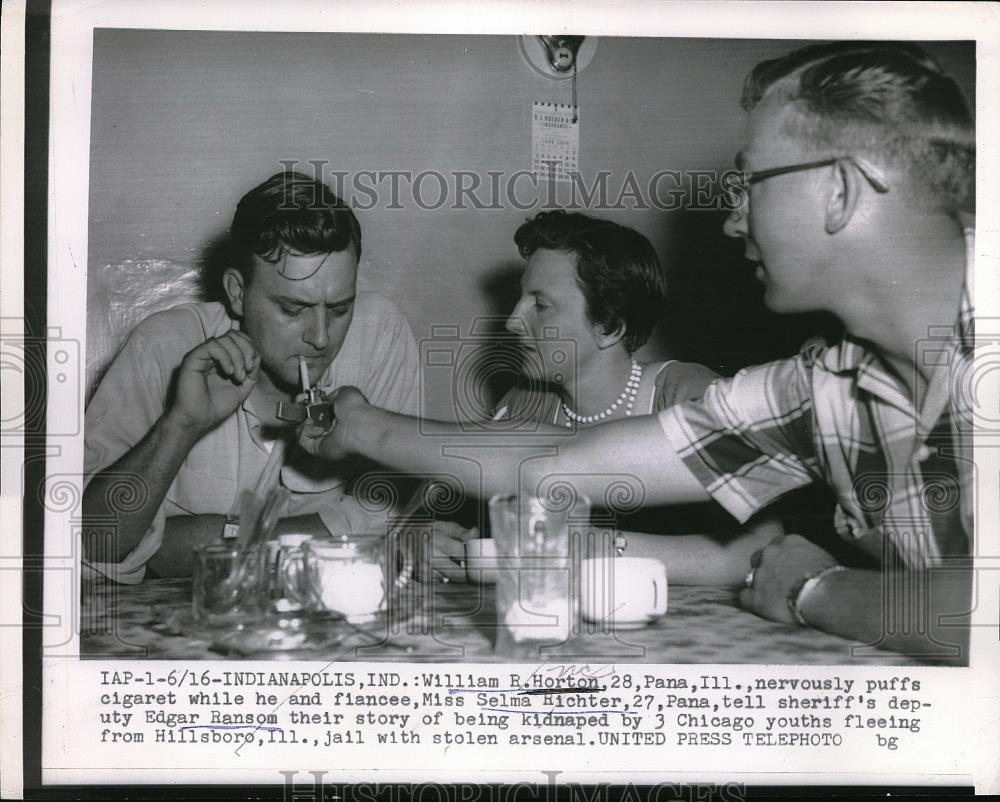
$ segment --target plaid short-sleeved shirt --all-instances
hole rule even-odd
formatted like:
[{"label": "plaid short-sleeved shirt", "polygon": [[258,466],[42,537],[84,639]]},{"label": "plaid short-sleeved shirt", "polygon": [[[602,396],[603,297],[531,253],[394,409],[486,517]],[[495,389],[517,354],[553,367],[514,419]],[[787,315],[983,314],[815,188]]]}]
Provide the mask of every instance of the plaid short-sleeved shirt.
[{"label": "plaid short-sleeved shirt", "polygon": [[910,398],[905,386],[887,370],[876,353],[861,342],[847,338],[831,346],[811,340],[796,357],[742,370],[734,378],[713,383],[701,402],[688,402],[665,410],[658,415],[668,441],[711,495],[741,522],[791,489],[816,481],[828,483],[837,496],[836,530],[845,537],[882,545],[887,537],[906,566],[936,565],[945,556],[970,554],[973,529],[973,474],[970,408],[973,348],[972,237],[968,235],[967,274],[956,325],[928,328],[928,338],[916,344],[915,359],[930,372],[927,388],[918,399]]}]

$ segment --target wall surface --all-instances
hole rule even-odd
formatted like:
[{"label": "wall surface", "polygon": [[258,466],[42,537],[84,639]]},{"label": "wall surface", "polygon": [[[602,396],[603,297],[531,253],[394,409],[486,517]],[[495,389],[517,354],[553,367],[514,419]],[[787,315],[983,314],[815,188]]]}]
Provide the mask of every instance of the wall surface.
[{"label": "wall surface", "polygon": [[[539,76],[522,58],[517,37],[479,37],[100,30],[94,40],[89,249],[90,367],[113,346],[123,325],[157,305],[173,303],[177,286],[195,292],[202,272],[213,267],[239,197],[291,159],[311,173],[310,160],[323,160],[326,177],[343,170],[347,183],[375,184],[360,171],[474,172],[486,183],[488,170],[507,178],[530,167],[531,101],[570,102],[570,83]],[[795,43],[770,41],[600,38],[593,61],[579,76],[581,170],[588,185],[599,171],[608,171],[609,203],[614,204],[630,170],[643,192],[656,172],[730,168],[743,123],[738,100],[744,75],[757,61],[789,51]],[[507,315],[515,302],[518,259],[511,238],[516,226],[548,200],[546,187],[519,181],[518,197],[536,202],[533,209],[457,207],[453,178],[445,205],[437,209],[419,208],[407,183],[393,205],[388,178],[379,185],[378,205],[356,210],[364,231],[361,284],[389,295],[406,312],[418,340],[430,336],[432,324],[456,324],[466,331],[477,315]],[[724,372],[796,349],[815,319],[778,319],[765,310],[739,244],[721,237],[722,212],[631,208],[627,198],[621,207],[591,212],[636,227],[653,241],[670,272],[673,294],[664,322],[645,353],[699,359]],[[970,45],[942,42],[931,49],[972,95],[975,65]],[[441,191],[435,179],[421,183],[423,205],[435,205]],[[433,397],[427,413],[450,415],[445,397]],[[169,288],[150,302],[149,287],[157,282]],[[370,206],[370,194],[355,191],[353,201]],[[476,195],[488,204],[491,194],[484,185]]]}]

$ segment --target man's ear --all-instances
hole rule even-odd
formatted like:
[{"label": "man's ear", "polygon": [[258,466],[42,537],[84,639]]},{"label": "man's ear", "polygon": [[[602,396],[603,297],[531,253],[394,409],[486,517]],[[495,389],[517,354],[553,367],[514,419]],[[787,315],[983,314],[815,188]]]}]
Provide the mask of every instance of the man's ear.
[{"label": "man's ear", "polygon": [[620,343],[626,333],[626,326],[624,322],[620,322],[619,325],[612,330],[607,331],[599,325],[595,324],[593,327],[595,342],[600,350],[604,350]]},{"label": "man's ear", "polygon": [[828,196],[825,220],[825,229],[828,234],[836,234],[845,227],[855,213],[861,189],[861,178],[851,164],[845,161],[837,161],[831,169],[830,191]]},{"label": "man's ear", "polygon": [[223,287],[229,302],[232,313],[238,317],[242,317],[244,313],[244,304],[245,278],[241,272],[235,268],[230,267],[223,273]]}]

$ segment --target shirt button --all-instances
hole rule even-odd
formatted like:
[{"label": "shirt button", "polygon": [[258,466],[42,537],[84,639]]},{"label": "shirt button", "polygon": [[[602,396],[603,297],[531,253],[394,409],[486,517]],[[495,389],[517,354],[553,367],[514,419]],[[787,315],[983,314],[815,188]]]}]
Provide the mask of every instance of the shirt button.
[{"label": "shirt button", "polygon": [[936,453],[936,448],[933,450],[924,444],[917,449],[915,456],[916,461],[922,463],[931,457],[932,453]]}]

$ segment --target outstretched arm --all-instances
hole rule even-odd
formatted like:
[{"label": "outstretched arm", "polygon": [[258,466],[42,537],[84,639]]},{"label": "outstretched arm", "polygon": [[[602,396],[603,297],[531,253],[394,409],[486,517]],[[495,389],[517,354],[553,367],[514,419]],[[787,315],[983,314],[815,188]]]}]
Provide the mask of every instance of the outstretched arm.
[{"label": "outstretched arm", "polygon": [[570,480],[576,489],[596,500],[603,498],[610,482],[626,480],[643,493],[647,504],[689,503],[708,500],[708,494],[669,445],[655,416],[612,422],[571,434],[553,428],[527,433],[504,431],[503,424],[496,424],[496,433],[467,432],[458,424],[423,421],[372,407],[355,388],[343,388],[335,395],[336,425],[328,434],[310,426],[303,430],[301,443],[308,451],[332,460],[358,454],[398,470],[419,474],[436,473],[454,476],[471,495],[487,498],[497,493],[541,492],[549,481]]},{"label": "outstretched arm", "polygon": [[666,564],[669,582],[686,585],[742,586],[750,565],[751,556],[783,533],[782,523],[776,518],[759,516],[738,530],[725,535],[707,534],[679,534],[625,533],[627,540],[627,557],[654,557]]}]

